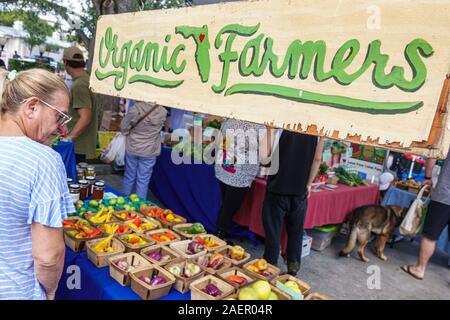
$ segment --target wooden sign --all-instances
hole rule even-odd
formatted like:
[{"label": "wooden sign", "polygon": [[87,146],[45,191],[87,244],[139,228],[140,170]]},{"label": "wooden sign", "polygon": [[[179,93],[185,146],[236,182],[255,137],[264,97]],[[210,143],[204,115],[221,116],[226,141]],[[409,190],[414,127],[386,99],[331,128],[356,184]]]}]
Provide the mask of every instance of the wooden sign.
[{"label": "wooden sign", "polygon": [[99,93],[158,103],[172,107],[250,121],[301,132],[432,156],[445,157],[450,143],[450,123],[447,115],[449,85],[443,86],[450,64],[450,0],[417,1],[413,0],[346,1],[324,0],[268,0],[234,2],[196,7],[101,16],[98,21],[91,82],[92,90]]}]

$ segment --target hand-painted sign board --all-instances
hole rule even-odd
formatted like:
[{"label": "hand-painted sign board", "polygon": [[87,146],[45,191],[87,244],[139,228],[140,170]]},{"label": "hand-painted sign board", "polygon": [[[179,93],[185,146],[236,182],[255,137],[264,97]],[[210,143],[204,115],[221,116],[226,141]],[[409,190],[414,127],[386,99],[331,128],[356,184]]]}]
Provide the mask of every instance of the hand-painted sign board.
[{"label": "hand-painted sign board", "polygon": [[382,0],[376,1],[356,0],[346,1],[324,0],[262,0],[234,2],[186,8],[101,16],[98,22],[91,80],[91,89],[99,93],[158,103],[176,108],[240,119],[306,133],[444,158],[450,142],[450,125],[447,114],[449,86],[443,84],[450,65],[450,0]]}]

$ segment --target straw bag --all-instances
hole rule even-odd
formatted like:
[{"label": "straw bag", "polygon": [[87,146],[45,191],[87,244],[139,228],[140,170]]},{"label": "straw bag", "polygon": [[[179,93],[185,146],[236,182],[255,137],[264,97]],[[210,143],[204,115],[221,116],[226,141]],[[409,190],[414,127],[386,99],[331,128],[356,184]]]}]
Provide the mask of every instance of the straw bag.
[{"label": "straw bag", "polygon": [[427,207],[429,202],[429,197],[424,201],[422,201],[423,193],[429,186],[424,186],[420,191],[408,210],[406,215],[400,226],[400,234],[413,237],[418,235],[421,231],[422,224],[424,220],[423,217],[424,211]]}]

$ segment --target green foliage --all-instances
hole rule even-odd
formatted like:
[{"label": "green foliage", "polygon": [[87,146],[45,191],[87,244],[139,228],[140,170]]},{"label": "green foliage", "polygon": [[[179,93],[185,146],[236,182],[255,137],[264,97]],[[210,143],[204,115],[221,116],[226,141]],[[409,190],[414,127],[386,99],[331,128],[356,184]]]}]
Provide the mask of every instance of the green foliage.
[{"label": "green foliage", "polygon": [[0,25],[9,26],[9,27],[13,27],[15,21],[19,20],[22,21],[24,20],[27,14],[24,10],[19,9],[17,10],[9,10],[1,11],[0,14]]},{"label": "green foliage", "polygon": [[31,62],[13,59],[9,59],[8,62],[8,66],[9,70],[16,70],[17,72],[33,68],[38,68],[45,69],[50,71],[54,71],[50,66],[49,64],[40,62]]},{"label": "green foliage", "polygon": [[37,13],[33,12],[29,12],[26,19],[23,22],[24,29],[28,32],[28,36],[24,39],[26,44],[29,46],[31,53],[33,46],[38,46],[45,43],[46,38],[48,30],[47,28],[48,24],[44,22],[39,18]]}]

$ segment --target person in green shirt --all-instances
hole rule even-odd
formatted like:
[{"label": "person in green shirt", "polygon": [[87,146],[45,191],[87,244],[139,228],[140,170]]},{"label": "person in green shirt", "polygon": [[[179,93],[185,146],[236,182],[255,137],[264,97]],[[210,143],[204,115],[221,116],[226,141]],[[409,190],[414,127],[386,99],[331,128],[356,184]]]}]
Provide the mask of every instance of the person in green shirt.
[{"label": "person in green shirt", "polygon": [[68,128],[68,138],[74,142],[74,145],[77,163],[84,162],[88,159],[95,158],[97,139],[97,112],[94,94],[89,90],[89,76],[84,69],[86,65],[82,51],[77,47],[69,47],[64,50],[63,57],[64,65],[67,72],[73,79],[71,90],[70,116],[72,116],[73,120]]}]

